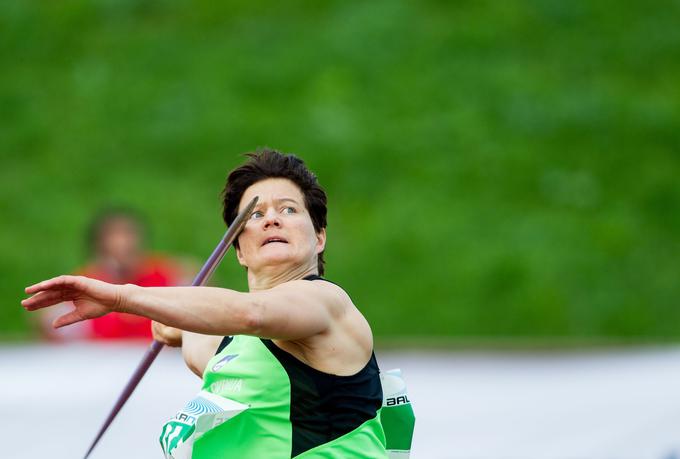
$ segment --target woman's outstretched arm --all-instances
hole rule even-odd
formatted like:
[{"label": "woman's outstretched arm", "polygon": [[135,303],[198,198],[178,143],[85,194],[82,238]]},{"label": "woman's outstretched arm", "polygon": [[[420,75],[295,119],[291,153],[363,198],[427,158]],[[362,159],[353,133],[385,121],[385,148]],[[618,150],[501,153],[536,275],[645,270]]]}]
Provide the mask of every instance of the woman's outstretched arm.
[{"label": "woman's outstretched arm", "polygon": [[56,318],[52,324],[56,328],[66,326],[83,320],[99,317],[114,311],[144,316],[161,323],[184,330],[205,334],[251,334],[257,327],[254,311],[247,294],[230,290],[211,287],[140,287],[130,284],[122,285],[112,284],[81,276],[64,275],[44,281],[26,288],[26,293],[33,295],[21,303],[28,310],[37,310],[70,300],[74,305],[74,309]]},{"label": "woman's outstretched arm", "polygon": [[65,301],[73,301],[73,310],[55,319],[53,326],[58,327],[101,316],[112,311],[129,313],[144,316],[169,326],[192,332],[208,335],[233,335],[242,334],[281,339],[300,339],[315,335],[328,329],[333,319],[343,312],[342,290],[330,284],[297,280],[285,283],[269,290],[247,293],[212,287],[139,287],[131,284],[116,285],[80,276],[59,276],[26,288],[26,293],[33,295],[21,303],[28,310],[41,309]]}]

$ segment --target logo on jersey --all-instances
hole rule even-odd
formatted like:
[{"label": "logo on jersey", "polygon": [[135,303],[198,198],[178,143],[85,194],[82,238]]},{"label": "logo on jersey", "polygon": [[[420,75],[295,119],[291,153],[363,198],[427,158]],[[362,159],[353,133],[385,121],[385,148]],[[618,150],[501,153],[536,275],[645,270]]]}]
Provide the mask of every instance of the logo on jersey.
[{"label": "logo on jersey", "polygon": [[212,368],[212,371],[217,371],[223,367],[225,365],[237,357],[238,357],[239,354],[233,354],[225,356],[216,363],[214,365]]},{"label": "logo on jersey", "polygon": [[209,389],[211,393],[220,394],[226,392],[230,392],[235,393],[241,391],[243,384],[243,380],[239,378],[225,378],[217,381],[211,384]]},{"label": "logo on jersey", "polygon": [[384,406],[392,406],[410,403],[410,401],[406,395],[401,395],[403,396],[391,397],[387,398],[386,401],[386,405]]}]

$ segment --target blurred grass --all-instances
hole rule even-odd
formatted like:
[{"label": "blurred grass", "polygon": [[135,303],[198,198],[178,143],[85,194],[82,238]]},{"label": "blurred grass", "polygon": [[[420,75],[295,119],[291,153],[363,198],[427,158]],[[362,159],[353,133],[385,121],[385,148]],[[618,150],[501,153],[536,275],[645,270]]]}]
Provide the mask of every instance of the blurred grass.
[{"label": "blurred grass", "polygon": [[[407,336],[432,339],[641,340],[676,340],[680,335],[679,283],[680,235],[680,35],[678,2],[558,2],[553,0],[493,2],[391,1],[359,2],[211,2],[110,0],[45,2],[0,2],[0,336],[31,337],[28,315],[19,306],[23,285],[74,269],[84,263],[83,231],[92,214],[106,203],[124,203],[148,215],[153,249],[205,259],[223,232],[218,196],[228,171],[240,162],[240,153],[265,145],[302,156],[330,193],[328,277],[343,285],[368,317],[377,336],[386,340]],[[231,258],[217,272],[217,283],[245,289],[245,275]]]}]

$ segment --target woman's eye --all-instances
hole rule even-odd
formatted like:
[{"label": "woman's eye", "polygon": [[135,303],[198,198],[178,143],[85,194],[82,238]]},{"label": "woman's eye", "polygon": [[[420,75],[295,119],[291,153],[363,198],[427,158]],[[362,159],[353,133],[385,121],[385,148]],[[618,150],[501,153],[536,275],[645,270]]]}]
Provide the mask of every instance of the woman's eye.
[{"label": "woman's eye", "polygon": [[260,211],[256,211],[252,213],[250,218],[252,219],[261,218],[263,215],[264,214]]},{"label": "woman's eye", "polygon": [[286,207],[283,209],[283,213],[286,214],[291,214],[296,213],[296,212],[295,208],[291,207]]}]

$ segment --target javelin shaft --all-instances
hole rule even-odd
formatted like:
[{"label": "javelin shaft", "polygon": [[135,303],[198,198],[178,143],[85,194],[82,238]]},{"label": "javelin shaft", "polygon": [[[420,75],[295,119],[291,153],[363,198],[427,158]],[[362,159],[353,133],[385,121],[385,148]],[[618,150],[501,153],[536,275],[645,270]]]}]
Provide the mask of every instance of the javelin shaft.
[{"label": "javelin shaft", "polygon": [[[103,435],[129,398],[141,380],[164,346],[164,344],[154,339],[142,359],[124,388],[96,436],[84,457],[87,459],[96,446]],[[241,231],[258,200],[256,196],[243,211],[236,217],[219,243],[192,282],[192,286],[201,286],[205,285],[233,242]]]}]

